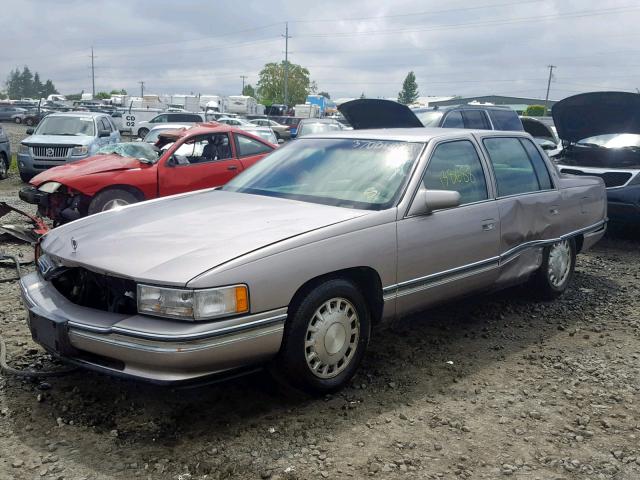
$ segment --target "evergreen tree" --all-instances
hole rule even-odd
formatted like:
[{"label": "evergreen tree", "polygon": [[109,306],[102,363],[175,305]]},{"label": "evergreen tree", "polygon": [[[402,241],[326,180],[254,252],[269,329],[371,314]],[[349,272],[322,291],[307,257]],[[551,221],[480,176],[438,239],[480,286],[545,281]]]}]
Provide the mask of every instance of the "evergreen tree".
[{"label": "evergreen tree", "polygon": [[398,95],[398,102],[406,105],[414,103],[417,99],[419,94],[418,91],[418,86],[416,82],[416,78],[414,72],[410,71],[407,75],[403,83],[402,88]]},{"label": "evergreen tree", "polygon": [[32,97],[34,92],[33,91],[33,75],[28,67],[24,66],[22,72],[20,76],[21,89],[23,97]]},{"label": "evergreen tree", "polygon": [[52,94],[57,94],[59,93],[50,79],[48,79],[45,83],[43,89],[42,96],[46,98],[47,97]]},{"label": "evergreen tree", "polygon": [[33,77],[33,81],[32,90],[33,90],[31,97],[36,99],[40,99],[42,94],[43,89],[43,85],[41,82],[40,77],[38,72],[35,72]]}]

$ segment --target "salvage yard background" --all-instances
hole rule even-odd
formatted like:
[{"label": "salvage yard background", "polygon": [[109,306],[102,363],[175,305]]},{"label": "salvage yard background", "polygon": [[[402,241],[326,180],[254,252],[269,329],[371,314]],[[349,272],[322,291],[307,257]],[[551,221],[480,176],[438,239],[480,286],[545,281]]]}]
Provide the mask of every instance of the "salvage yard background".
[{"label": "salvage yard background", "polygon": [[[314,400],[281,390],[263,373],[220,384],[189,389],[166,389],[79,371],[68,376],[37,381],[0,376],[0,479],[175,479],[262,478],[266,479],[361,478],[430,478],[613,479],[640,479],[640,231],[614,229],[589,253],[578,258],[575,280],[568,293],[553,303],[539,303],[529,298],[525,289],[509,290],[490,297],[473,298],[426,312],[374,336],[363,366],[349,388],[335,395]],[[0,331],[7,342],[10,364],[18,367],[53,368],[51,359],[30,340],[16,282],[0,282]],[[15,173],[0,183],[0,200],[25,208],[16,197],[21,184]],[[0,251],[32,257],[31,248],[2,237]],[[25,127],[3,124],[12,138],[14,152],[24,135]],[[0,268],[1,279],[14,274],[7,263]],[[8,217],[2,223],[21,222],[18,217]]]}]

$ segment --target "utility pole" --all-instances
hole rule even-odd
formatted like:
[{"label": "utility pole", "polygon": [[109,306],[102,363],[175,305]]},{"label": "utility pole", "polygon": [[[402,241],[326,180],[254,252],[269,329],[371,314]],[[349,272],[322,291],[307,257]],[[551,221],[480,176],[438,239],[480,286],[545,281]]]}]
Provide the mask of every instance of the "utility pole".
[{"label": "utility pole", "polygon": [[284,103],[286,108],[288,109],[288,75],[289,71],[288,56],[288,39],[291,38],[288,33],[288,22],[285,22],[285,35],[283,36],[285,39],[285,54],[284,77]]},{"label": "utility pole", "polygon": [[553,65],[548,65],[549,70],[549,74],[547,87],[545,100],[544,111],[544,116],[547,116],[548,112],[548,106],[547,108],[550,89],[550,84],[552,79],[552,75],[553,69],[557,67]]},{"label": "utility pole", "polygon": [[91,48],[91,62],[92,82],[92,95],[94,99],[96,94],[95,87],[95,73],[94,58],[94,54],[93,45]]},{"label": "utility pole", "polygon": [[244,95],[245,81],[248,77],[244,75],[241,75],[240,77],[242,80],[242,86],[241,95]]},{"label": "utility pole", "polygon": [[144,86],[145,82],[143,81],[139,81],[141,82],[137,82],[140,84],[141,88],[141,97],[145,96],[144,95]]}]

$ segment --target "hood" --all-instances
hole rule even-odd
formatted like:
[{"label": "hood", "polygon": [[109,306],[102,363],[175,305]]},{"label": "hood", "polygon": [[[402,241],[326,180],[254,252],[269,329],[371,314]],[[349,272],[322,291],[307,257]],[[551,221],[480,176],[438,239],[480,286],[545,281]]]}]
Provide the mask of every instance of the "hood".
[{"label": "hood", "polygon": [[31,135],[21,142],[30,145],[58,145],[81,146],[89,146],[95,141],[95,137],[82,135],[83,136],[67,135]]},{"label": "hood", "polygon": [[640,134],[640,94],[621,92],[593,92],[572,96],[555,103],[552,109],[552,114],[559,138],[566,141],[573,142],[598,135],[621,133],[629,133]]},{"label": "hood", "polygon": [[[96,271],[133,279],[161,284],[184,285],[199,274],[246,254],[292,237],[333,224],[364,215],[370,212],[263,196],[211,190],[206,190],[132,205],[124,208],[90,216],[55,229],[45,236],[42,246],[44,251],[62,259],[69,265],[78,265]],[[76,245],[75,254],[72,247],[72,239]]]},{"label": "hood", "polygon": [[343,103],[338,108],[339,112],[344,116],[349,123],[355,130],[364,129],[387,128],[405,128],[424,127],[418,118],[407,106],[394,101],[377,99],[358,99]]},{"label": "hood", "polygon": [[104,155],[97,155],[76,161],[57,166],[44,171],[33,178],[30,183],[36,187],[48,181],[55,181],[64,184],[70,179],[74,180],[81,176],[85,176],[93,174],[119,170],[124,170],[136,168],[147,167],[149,165],[144,164],[135,158],[125,157],[115,154],[106,154]]}]

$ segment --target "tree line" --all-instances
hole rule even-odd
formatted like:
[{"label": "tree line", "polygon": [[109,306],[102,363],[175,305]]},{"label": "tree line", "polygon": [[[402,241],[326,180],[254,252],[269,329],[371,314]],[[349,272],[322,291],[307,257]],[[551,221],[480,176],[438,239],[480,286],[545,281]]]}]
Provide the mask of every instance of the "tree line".
[{"label": "tree line", "polygon": [[36,99],[45,98],[52,94],[57,94],[59,93],[50,79],[48,79],[43,83],[38,72],[32,73],[28,67],[24,66],[22,70],[17,68],[11,71],[6,82],[7,94],[10,99],[32,98]]}]

